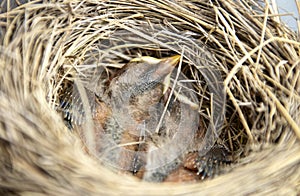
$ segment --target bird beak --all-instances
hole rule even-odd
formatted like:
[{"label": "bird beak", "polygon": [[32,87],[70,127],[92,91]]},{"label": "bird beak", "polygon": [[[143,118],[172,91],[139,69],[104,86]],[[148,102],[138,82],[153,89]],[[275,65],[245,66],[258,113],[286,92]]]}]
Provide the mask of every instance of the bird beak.
[{"label": "bird beak", "polygon": [[174,56],[161,59],[161,62],[159,63],[175,67],[179,61],[181,57],[180,55],[176,55]]},{"label": "bird beak", "polygon": [[161,61],[166,63],[167,64],[171,65],[172,66],[176,66],[179,61],[181,57],[180,55],[174,55],[176,56],[169,57],[162,59],[161,60]]},{"label": "bird beak", "polygon": [[170,82],[171,74],[173,70],[178,63],[181,57],[180,55],[177,55],[175,56],[162,59],[160,63],[160,68],[159,66],[158,71],[161,73],[159,74],[164,74],[165,76],[163,83],[163,94],[165,94],[169,88],[170,84]]},{"label": "bird beak", "polygon": [[165,76],[171,73],[175,67],[177,65],[179,61],[181,56],[179,55],[177,55],[175,56],[161,59],[159,63],[159,66],[157,70],[157,74],[162,76],[165,75]]}]

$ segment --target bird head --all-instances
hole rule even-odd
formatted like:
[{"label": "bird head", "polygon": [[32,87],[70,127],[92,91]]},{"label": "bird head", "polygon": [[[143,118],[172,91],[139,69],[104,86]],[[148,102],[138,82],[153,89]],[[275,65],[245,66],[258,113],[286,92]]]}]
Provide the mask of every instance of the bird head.
[{"label": "bird head", "polygon": [[118,96],[124,96],[128,98],[128,96],[133,97],[140,95],[158,86],[158,85],[162,85],[163,81],[173,70],[179,61],[181,55],[177,55],[171,57],[159,59],[147,56],[136,58],[131,60],[128,64],[124,66],[118,74],[111,82],[110,87],[113,97]]}]

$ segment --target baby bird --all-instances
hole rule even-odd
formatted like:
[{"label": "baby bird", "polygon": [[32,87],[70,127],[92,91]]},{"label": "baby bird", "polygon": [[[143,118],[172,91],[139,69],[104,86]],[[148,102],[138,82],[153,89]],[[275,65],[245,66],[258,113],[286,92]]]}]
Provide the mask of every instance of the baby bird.
[{"label": "baby bird", "polygon": [[158,59],[151,57],[142,57],[134,59],[123,68],[112,80],[109,86],[110,101],[113,112],[123,116],[119,120],[123,126],[132,126],[136,127],[137,123],[139,124],[149,118],[152,110],[161,99],[163,95],[163,86],[164,80],[172,71],[178,62],[180,55],[162,59]]},{"label": "baby bird", "polygon": [[[86,142],[85,132],[80,126],[84,121],[86,112],[91,112],[95,126],[94,135],[94,139],[96,144],[95,149],[87,149],[87,151],[95,151],[98,157],[103,164],[119,172],[133,174],[144,180],[158,182],[164,181],[174,170],[184,165],[184,156],[191,152],[195,152],[195,137],[199,131],[199,114],[195,108],[197,101],[196,95],[193,93],[192,86],[185,83],[181,85],[179,81],[173,86],[174,81],[170,80],[171,75],[181,56],[177,55],[172,57],[158,59],[151,57],[141,57],[133,59],[115,74],[110,80],[104,93],[94,92],[85,88],[86,93],[91,111],[85,111],[81,99],[76,87],[66,93],[62,100],[61,108],[69,121],[73,121],[70,125],[79,125],[82,140]],[[196,166],[204,175],[214,168],[203,167],[203,158],[199,159],[196,155],[192,167]],[[179,75],[179,80],[184,79],[184,75]],[[213,158],[208,158],[208,162]]]},{"label": "baby bird", "polygon": [[[176,121],[168,117],[164,119],[164,122],[159,125],[165,105],[163,96],[169,96],[163,93],[163,88],[168,88],[164,83],[165,79],[169,76],[181,57],[180,56],[168,57],[170,58],[159,59],[148,57],[142,57],[133,60],[122,69],[112,80],[109,87],[110,102],[112,110],[112,115],[106,127],[106,133],[112,134],[112,139],[117,146],[123,146],[120,148],[116,148],[114,152],[110,151],[110,158],[115,165],[123,170],[135,173],[141,170],[145,170],[148,162],[147,159],[150,142],[154,145],[162,144],[164,139],[171,138],[172,132],[176,132],[176,130],[168,130],[168,137],[163,136],[171,126],[175,128],[180,122],[180,120]],[[172,106],[168,110],[168,116],[177,116],[181,114],[170,114]],[[157,134],[155,130],[161,130]],[[167,124],[166,119],[169,119]],[[169,159],[169,162],[174,161]],[[162,164],[167,164],[163,162]]]}]

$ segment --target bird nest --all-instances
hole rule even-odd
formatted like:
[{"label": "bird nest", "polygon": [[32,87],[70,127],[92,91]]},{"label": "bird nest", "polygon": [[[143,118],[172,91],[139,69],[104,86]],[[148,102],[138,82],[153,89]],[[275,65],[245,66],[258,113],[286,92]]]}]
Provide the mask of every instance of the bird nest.
[{"label": "bird nest", "polygon": [[[57,1],[31,2],[11,9],[8,2],[0,15],[1,21],[0,90],[0,146],[1,159],[0,185],[2,193],[25,194],[40,193],[50,195],[90,195],[97,194],[126,195],[199,194],[219,194],[225,192],[229,194],[280,193],[296,194],[299,190],[300,173],[299,116],[300,93],[299,68],[299,44],[297,34],[281,23],[273,5],[267,2],[222,0],[180,1],[137,1],[133,0],[75,1]],[[94,88],[92,92],[102,92],[105,83],[110,82],[113,75],[127,63],[137,58],[149,56],[159,59],[177,55],[181,56],[180,62],[175,72],[184,74],[184,78],[172,76],[174,86],[179,82],[187,81],[190,85],[188,89],[195,93],[196,102],[185,96],[179,101],[194,107],[200,116],[200,123],[204,133],[199,153],[205,155],[216,143],[224,145],[231,157],[231,164],[220,168],[219,175],[192,183],[177,183],[175,187],[173,182],[149,183],[127,175],[119,175],[103,166],[88,146],[92,143],[90,129],[84,129],[87,139],[83,142],[81,134],[73,130],[72,123],[77,119],[63,119],[60,110],[65,96],[78,80],[88,89]]]}]

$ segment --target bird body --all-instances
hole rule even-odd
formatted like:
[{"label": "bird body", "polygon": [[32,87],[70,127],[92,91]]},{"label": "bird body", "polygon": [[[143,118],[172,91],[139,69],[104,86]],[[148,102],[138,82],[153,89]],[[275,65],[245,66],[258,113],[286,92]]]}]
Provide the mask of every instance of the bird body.
[{"label": "bird body", "polygon": [[[199,113],[195,110],[196,96],[192,92],[192,87],[187,84],[175,87],[178,94],[188,100],[183,103],[177,99],[171,92],[170,88],[170,76],[175,68],[180,59],[179,55],[162,59],[158,59],[151,57],[140,57],[132,60],[116,73],[109,83],[103,96],[108,98],[101,100],[101,95],[97,98],[87,89],[89,101],[93,107],[91,112],[94,117],[95,130],[94,139],[96,144],[95,149],[88,149],[96,152],[96,156],[101,160],[103,164],[108,166],[119,172],[131,173],[147,181],[162,181],[168,177],[168,175],[178,168],[183,166],[184,155],[191,151],[195,151],[195,135],[199,130]],[[68,103],[67,99],[74,98],[73,103],[78,105],[64,104],[78,111],[72,112],[70,108],[63,108],[73,119],[82,118],[86,111],[82,112],[82,107],[78,107],[81,98],[76,93],[64,99],[63,103]],[[81,129],[82,137],[85,141],[85,131]],[[170,98],[170,102],[165,101]]]}]

